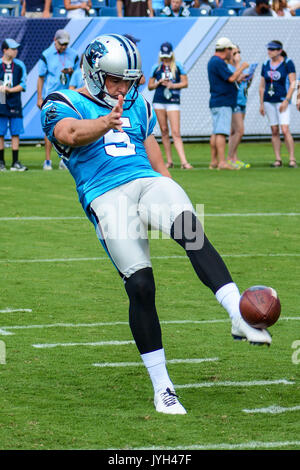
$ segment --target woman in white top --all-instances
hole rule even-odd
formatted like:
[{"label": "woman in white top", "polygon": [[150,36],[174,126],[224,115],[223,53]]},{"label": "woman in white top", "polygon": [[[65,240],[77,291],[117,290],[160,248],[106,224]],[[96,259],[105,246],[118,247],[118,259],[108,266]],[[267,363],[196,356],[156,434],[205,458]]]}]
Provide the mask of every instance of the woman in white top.
[{"label": "woman in white top", "polygon": [[92,6],[91,1],[91,0],[84,1],[84,2],[77,0],[64,0],[64,6],[67,11],[67,18],[83,18],[88,15],[88,13]]},{"label": "woman in white top", "polygon": [[273,0],[272,3],[272,5],[271,12],[274,17],[281,17],[288,18],[292,17],[292,15],[289,8],[288,9],[287,1],[285,0]]}]

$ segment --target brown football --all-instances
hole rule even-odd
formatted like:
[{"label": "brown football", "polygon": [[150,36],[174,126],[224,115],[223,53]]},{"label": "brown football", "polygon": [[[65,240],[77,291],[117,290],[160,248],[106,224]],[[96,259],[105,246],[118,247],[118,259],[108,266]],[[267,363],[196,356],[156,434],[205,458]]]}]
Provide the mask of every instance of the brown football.
[{"label": "brown football", "polygon": [[277,293],[273,288],[264,286],[253,286],[244,291],[240,300],[240,312],[245,321],[253,327],[263,329],[271,326],[278,320],[281,310],[281,305]]}]

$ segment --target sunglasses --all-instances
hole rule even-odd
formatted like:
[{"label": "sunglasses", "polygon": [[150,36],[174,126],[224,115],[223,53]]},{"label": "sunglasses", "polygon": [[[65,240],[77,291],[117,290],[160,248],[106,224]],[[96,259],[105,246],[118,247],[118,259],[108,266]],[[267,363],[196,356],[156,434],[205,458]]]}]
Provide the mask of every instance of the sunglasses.
[{"label": "sunglasses", "polygon": [[66,43],[58,43],[62,46],[68,46],[69,43],[68,42]]},{"label": "sunglasses", "polygon": [[235,57],[236,54],[240,54],[242,52],[238,51],[236,52],[234,52],[233,54]]}]

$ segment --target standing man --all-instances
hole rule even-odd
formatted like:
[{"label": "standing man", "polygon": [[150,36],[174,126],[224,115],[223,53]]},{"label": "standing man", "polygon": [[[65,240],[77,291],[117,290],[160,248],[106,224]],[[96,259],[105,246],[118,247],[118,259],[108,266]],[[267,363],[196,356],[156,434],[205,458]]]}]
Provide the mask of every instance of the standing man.
[{"label": "standing man", "polygon": [[[44,98],[50,93],[59,90],[68,89],[71,76],[73,72],[77,67],[79,63],[79,58],[77,52],[71,48],[69,48],[70,36],[68,32],[64,30],[58,30],[55,34],[54,41],[48,49],[44,50],[38,64],[37,100],[37,106],[41,109]],[[52,170],[51,153],[52,145],[45,135],[45,161],[43,165],[43,170]],[[65,169],[62,160],[59,167],[61,169]]]},{"label": "standing man", "polygon": [[140,54],[134,43],[123,36],[115,34],[98,36],[86,49],[83,61],[85,87],[80,91],[66,90],[50,94],[44,102],[42,112],[43,129],[53,144],[60,157],[64,159],[69,170],[75,180],[79,199],[88,218],[93,223],[100,241],[120,276],[129,299],[129,322],[133,337],[150,376],[154,390],[154,405],[158,412],[169,414],[185,414],[186,411],[179,401],[167,371],[160,324],[155,303],[155,284],[149,250],[148,225],[169,235],[185,250],[200,280],[211,289],[217,300],[228,312],[232,321],[232,335],[237,339],[245,339],[258,344],[271,343],[271,338],[267,331],[252,328],[242,319],[239,309],[240,294],[223,261],[204,234],[202,226],[186,193],[171,177],[165,166],[160,148],[153,134],[156,118],[153,108],[138,91],[139,80],[142,74]]},{"label": "standing man", "polygon": [[213,124],[213,130],[210,141],[211,155],[211,160],[210,169],[217,168],[221,170],[232,170],[237,168],[226,162],[225,154],[226,146],[226,137],[230,136],[232,116],[232,109],[236,106],[238,89],[235,83],[241,76],[244,69],[248,68],[248,63],[244,62],[233,74],[229,69],[226,61],[230,60],[233,45],[230,39],[223,37],[218,39],[215,48],[215,53],[208,62],[208,75],[210,87],[210,96],[209,105],[211,112]]},{"label": "standing man", "polygon": [[26,90],[26,69],[24,63],[16,58],[20,44],[13,39],[8,38],[3,41],[2,46],[3,56],[0,60],[0,150],[0,171],[6,171],[4,155],[4,140],[8,127],[11,135],[12,147],[12,160],[11,171],[26,171],[28,168],[21,164],[18,157],[19,153],[19,135],[24,132],[23,125],[23,119],[21,97],[21,92]]},{"label": "standing man", "polygon": [[271,10],[271,6],[269,2],[269,0],[256,0],[255,5],[256,6],[250,7],[248,8],[243,11],[242,16],[271,17],[273,16]]},{"label": "standing man", "polygon": [[168,5],[163,8],[160,13],[160,16],[171,17],[189,17],[191,13],[190,12],[189,8],[184,4],[182,0],[171,0],[169,7]]},{"label": "standing man", "polygon": [[153,17],[154,15],[152,4],[152,0],[117,0],[117,9],[118,17]]}]

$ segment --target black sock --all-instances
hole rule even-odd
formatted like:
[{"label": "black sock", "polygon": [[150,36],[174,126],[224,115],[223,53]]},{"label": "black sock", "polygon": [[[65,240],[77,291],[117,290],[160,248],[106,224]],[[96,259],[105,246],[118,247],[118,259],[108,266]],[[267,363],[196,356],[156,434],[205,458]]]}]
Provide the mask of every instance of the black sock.
[{"label": "black sock", "polygon": [[171,237],[181,246],[185,249],[196,273],[201,281],[215,293],[224,285],[233,282],[230,274],[222,258],[209,241],[205,234],[201,223],[193,213],[187,211],[179,215],[174,222],[171,229]]},{"label": "black sock", "polygon": [[18,160],[18,158],[19,150],[12,150],[12,164],[16,163]]},{"label": "black sock", "polygon": [[4,149],[0,149],[0,162],[4,164]]},{"label": "black sock", "polygon": [[157,350],[162,348],[161,329],[155,306],[155,286],[152,268],[144,268],[136,272],[126,280],[125,285],[126,291],[128,295],[130,303],[129,310],[129,322],[132,334],[140,354],[143,354]]}]

